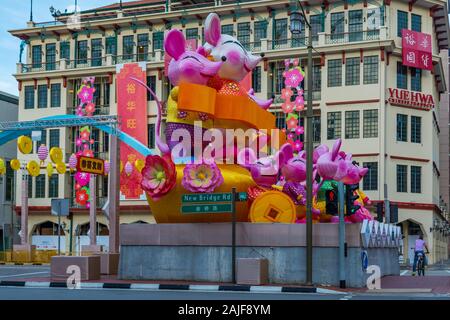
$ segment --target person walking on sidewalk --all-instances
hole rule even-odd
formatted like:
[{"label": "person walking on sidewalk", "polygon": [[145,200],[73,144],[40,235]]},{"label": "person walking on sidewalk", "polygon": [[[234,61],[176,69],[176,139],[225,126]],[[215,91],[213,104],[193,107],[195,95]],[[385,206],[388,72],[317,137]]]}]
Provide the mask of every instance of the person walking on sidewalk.
[{"label": "person walking on sidewalk", "polygon": [[426,243],[423,239],[423,235],[421,234],[415,243],[415,252],[413,266],[413,271],[412,275],[415,276],[416,269],[418,260],[418,254],[420,253],[423,255],[424,259],[424,265],[427,265],[427,258],[425,254],[424,249],[428,250],[427,251],[428,254],[429,252],[429,250]]}]

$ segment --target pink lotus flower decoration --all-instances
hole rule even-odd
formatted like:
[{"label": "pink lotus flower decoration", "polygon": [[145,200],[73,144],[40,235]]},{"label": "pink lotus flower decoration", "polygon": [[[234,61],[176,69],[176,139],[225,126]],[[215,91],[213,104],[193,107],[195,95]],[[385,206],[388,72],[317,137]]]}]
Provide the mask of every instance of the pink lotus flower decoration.
[{"label": "pink lotus flower decoration", "polygon": [[282,104],[282,109],[284,113],[291,113],[294,109],[294,105],[290,102],[286,102]]},{"label": "pink lotus flower decoration", "polygon": [[281,92],[281,97],[283,100],[290,101],[291,98],[293,94],[293,91],[289,88],[283,88]]},{"label": "pink lotus flower decoration", "polygon": [[299,69],[297,68],[287,71],[286,75],[285,84],[286,87],[298,87],[302,80],[303,80],[303,76]]},{"label": "pink lotus flower decoration", "polygon": [[83,86],[82,87],[78,92],[78,97],[83,104],[91,102],[93,99],[93,95],[95,91],[95,90],[93,87]]},{"label": "pink lotus flower decoration", "polygon": [[169,192],[174,186],[176,182],[176,171],[174,163],[170,158],[170,155],[161,157],[156,155],[151,155],[146,158],[145,165],[141,173],[142,173],[141,187],[153,201],[156,201]]},{"label": "pink lotus flower decoration", "polygon": [[290,129],[295,129],[298,124],[298,120],[294,117],[292,117],[287,120],[287,128]]},{"label": "pink lotus flower decoration", "polygon": [[75,175],[75,179],[78,184],[82,187],[86,186],[89,183],[90,179],[90,175],[89,173],[81,172],[77,172]]},{"label": "pink lotus flower decoration", "polygon": [[182,184],[185,189],[192,192],[207,192],[205,193],[213,192],[215,188],[219,187],[224,181],[223,177],[218,167],[214,162],[208,163],[204,163],[198,164],[189,164],[184,168],[183,175]]}]

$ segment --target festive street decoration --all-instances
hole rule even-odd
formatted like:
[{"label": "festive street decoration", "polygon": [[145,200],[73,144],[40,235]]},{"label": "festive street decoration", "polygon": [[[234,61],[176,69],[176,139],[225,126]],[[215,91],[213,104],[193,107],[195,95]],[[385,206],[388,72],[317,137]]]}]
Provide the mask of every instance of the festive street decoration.
[{"label": "festive street decoration", "polygon": [[33,143],[30,137],[26,136],[20,136],[18,139],[18,143],[17,141],[19,151],[23,154],[28,154],[32,151]]},{"label": "festive street decoration", "polygon": [[67,169],[66,164],[64,162],[60,162],[56,164],[56,171],[60,174],[65,174]]},{"label": "festive street decoration", "polygon": [[52,147],[50,150],[50,157],[51,161],[55,164],[59,163],[63,161],[63,154],[61,148],[57,147]]},{"label": "festive street decoration", "polygon": [[77,164],[77,158],[75,154],[72,154],[69,159],[69,167],[71,172],[74,172],[76,168]]},{"label": "festive street decoration", "polygon": [[204,162],[200,164],[189,164],[185,166],[183,173],[182,185],[186,190],[197,193],[198,192],[207,193],[212,192],[223,183],[223,177],[220,171],[217,166],[214,162],[208,163]]},{"label": "festive street decoration", "polygon": [[47,146],[43,144],[42,143],[38,149],[38,157],[41,162],[41,165],[43,165],[45,160],[47,159],[49,152]]},{"label": "festive street decoration", "polygon": [[40,167],[38,163],[36,161],[32,160],[27,164],[26,168],[30,176],[37,177],[40,173]]},{"label": "festive street decoration", "polygon": [[0,159],[0,175],[1,175],[5,174],[6,170],[6,167],[5,162],[1,157]]},{"label": "festive street decoration", "polygon": [[15,170],[13,171],[17,171],[21,168],[21,164],[19,160],[17,159],[13,159],[12,161],[11,159],[10,165],[11,169]]},{"label": "festive street decoration", "polygon": [[50,163],[48,163],[46,169],[48,177],[51,177],[53,175],[54,169],[52,164]]}]

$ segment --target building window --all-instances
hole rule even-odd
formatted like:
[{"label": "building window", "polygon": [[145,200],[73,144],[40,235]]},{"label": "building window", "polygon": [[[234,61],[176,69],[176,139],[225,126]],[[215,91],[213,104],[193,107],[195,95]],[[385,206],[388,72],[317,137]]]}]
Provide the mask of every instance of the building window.
[{"label": "building window", "polygon": [[276,127],[279,129],[285,129],[286,127],[286,115],[282,112],[277,112],[276,115]]},{"label": "building window", "polygon": [[224,34],[228,35],[233,36],[234,31],[234,27],[233,24],[229,24],[227,25],[223,25],[221,28],[221,33]]},{"label": "building window", "polygon": [[402,29],[408,29],[408,13],[400,10],[398,10],[397,13],[397,33],[398,37],[401,37],[402,35]]},{"label": "building window", "polygon": [[332,13],[331,16],[331,39],[334,40],[343,40],[345,34],[344,33],[344,32],[345,12],[338,12],[336,13]]},{"label": "building window", "polygon": [[410,78],[411,86],[411,90],[414,91],[420,92],[421,90],[421,69],[415,68],[410,68],[411,72],[411,80]]},{"label": "building window", "polygon": [[262,67],[258,66],[252,70],[252,87],[254,90],[254,92],[261,92],[261,68]]},{"label": "building window", "polygon": [[407,66],[404,66],[401,62],[397,62],[397,88],[403,89],[407,89]]},{"label": "building window", "polygon": [[15,176],[14,171],[10,166],[10,162],[9,160],[6,164],[6,169],[5,182],[6,186],[5,195],[5,201],[11,201],[14,199],[15,191]]},{"label": "building window", "polygon": [[51,107],[53,108],[60,107],[61,105],[61,85],[59,84],[52,84],[51,87]]},{"label": "building window", "polygon": [[412,14],[411,17],[411,28],[413,31],[420,32],[422,31],[422,25],[421,16],[416,14]]},{"label": "building window", "polygon": [[27,177],[27,188],[28,198],[33,198],[33,177],[29,175]]},{"label": "building window", "polygon": [[147,55],[148,53],[148,45],[149,35],[147,34],[139,34],[138,37],[138,45],[137,49],[138,57],[138,61],[147,61],[148,59]]},{"label": "building window", "polygon": [[107,37],[106,40],[106,54],[109,54],[115,56],[117,55],[117,38],[114,36],[110,37]]},{"label": "building window", "polygon": [[153,124],[148,124],[148,147],[152,149],[155,148],[155,124],[151,123]]},{"label": "building window", "polygon": [[313,41],[317,40],[318,35],[319,34],[317,33],[324,32],[324,16],[320,14],[316,15],[311,15],[310,17],[311,31],[312,35],[312,39]]},{"label": "building window", "polygon": [[367,29],[370,30],[374,30],[371,32],[374,32],[378,30],[380,26],[384,26],[384,6],[380,6],[382,7],[367,10]]},{"label": "building window", "polygon": [[421,193],[421,167],[419,166],[411,166],[411,193]]},{"label": "building window", "polygon": [[335,59],[331,60],[328,60],[328,87],[335,87],[342,86],[342,59]]},{"label": "building window", "polygon": [[329,140],[333,140],[337,139],[341,137],[341,112],[329,112],[327,115],[327,139]]},{"label": "building window", "polygon": [[53,148],[54,147],[59,147],[60,133],[59,129],[50,129],[49,132],[49,149]]},{"label": "building window", "polygon": [[42,66],[42,45],[32,46],[32,68],[41,68]]},{"label": "building window", "polygon": [[397,192],[407,192],[407,166],[405,165],[397,165]]},{"label": "building window", "polygon": [[283,74],[285,71],[285,67],[283,61],[279,61],[271,64],[273,72],[272,86],[273,92],[275,95],[280,94],[282,90],[284,87],[284,81]]},{"label": "building window", "polygon": [[363,113],[363,137],[366,138],[374,138],[378,137],[378,110],[376,109],[372,109],[370,110],[364,110]]},{"label": "building window", "polygon": [[255,22],[254,23],[254,42],[260,44],[261,39],[266,39],[267,37],[267,22],[265,21],[257,21]]},{"label": "building window", "polygon": [[36,142],[36,151],[40,145],[47,145],[47,132],[44,128],[44,130],[41,130],[41,138],[40,140]]},{"label": "building window", "polygon": [[313,91],[321,91],[321,66],[319,65],[313,65],[313,81],[312,79],[313,85]]},{"label": "building window", "polygon": [[48,197],[51,198],[58,198],[59,196],[59,178],[57,174],[53,174],[49,179],[49,188]]},{"label": "building window", "polygon": [[378,163],[376,162],[364,162],[362,167],[368,168],[368,173],[364,176],[363,181],[363,190],[371,191],[376,190],[378,190]]},{"label": "building window", "polygon": [[132,59],[134,51],[134,36],[124,36],[123,39],[123,59]]},{"label": "building window", "polygon": [[68,41],[64,41],[60,42],[60,58],[61,60],[64,59],[70,60],[70,42]]},{"label": "building window", "polygon": [[421,143],[421,117],[415,116],[411,116],[411,142],[414,143]]},{"label": "building window", "polygon": [[35,198],[45,198],[45,174],[41,174],[35,178]]},{"label": "building window", "polygon": [[186,29],[186,39],[189,40],[189,39],[198,40],[198,28],[188,28],[190,29]]},{"label": "building window", "polygon": [[246,50],[250,50],[250,23],[248,22],[244,22],[246,23],[238,23],[237,30],[237,40],[243,45]]},{"label": "building window", "polygon": [[378,69],[379,69],[378,65],[379,61],[378,60],[378,56],[365,56],[363,62],[363,83],[366,84],[377,84],[378,82]]},{"label": "building window", "polygon": [[34,109],[34,103],[35,93],[34,86],[25,86],[25,92],[24,96],[25,100],[24,108],[27,109]]},{"label": "building window", "polygon": [[285,19],[275,19],[274,32],[274,45],[283,45],[287,44],[287,19],[283,18]]},{"label": "building window", "polygon": [[105,132],[104,131],[102,136],[103,140],[102,144],[103,148],[103,152],[108,152],[109,150],[109,134]]},{"label": "building window", "polygon": [[313,142],[316,143],[320,143],[321,141],[321,117],[319,116],[314,116],[312,120],[313,132]]},{"label": "building window", "polygon": [[56,44],[52,43],[54,44],[47,44],[46,47],[46,69],[47,71],[51,71],[56,69],[56,63],[55,65],[56,57]]},{"label": "building window", "polygon": [[408,116],[403,114],[397,114],[397,141],[407,142],[407,128]]},{"label": "building window", "polygon": [[363,10],[351,10],[348,12],[349,20],[349,40],[350,42],[357,41],[362,41],[363,39],[363,35],[362,31],[363,25]]},{"label": "building window", "polygon": [[346,111],[345,114],[345,138],[348,139],[355,139],[359,138],[360,132],[360,115],[359,111]]},{"label": "building window", "polygon": [[47,108],[47,98],[48,90],[47,85],[39,85],[38,88],[38,108]]},{"label": "building window", "polygon": [[101,66],[102,64],[102,40],[101,38],[99,39],[92,39],[91,42],[91,56],[92,60],[91,65],[95,67],[96,66]]},{"label": "building window", "polygon": [[153,36],[152,42],[153,40],[153,51],[158,50],[162,50],[163,48],[164,34],[165,33],[160,31],[158,32],[154,32],[152,38]]},{"label": "building window", "polygon": [[346,61],[346,85],[359,85],[360,83],[360,58],[354,57],[356,58],[347,58]]},{"label": "building window", "polygon": [[80,64],[87,64],[87,41],[85,40],[83,41],[78,41],[77,44],[77,55],[76,59],[78,60],[77,63]]},{"label": "building window", "polygon": [[[147,76],[147,85],[155,94],[156,88],[156,76],[154,75],[150,76]],[[147,91],[147,101],[153,101],[154,99],[153,95],[149,94],[151,93]]]}]

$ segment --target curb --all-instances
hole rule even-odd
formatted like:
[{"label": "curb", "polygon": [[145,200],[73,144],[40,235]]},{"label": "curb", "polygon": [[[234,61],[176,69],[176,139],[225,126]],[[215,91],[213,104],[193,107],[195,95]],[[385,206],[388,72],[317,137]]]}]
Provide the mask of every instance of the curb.
[{"label": "curb", "polygon": [[[266,293],[317,293],[340,294],[347,294],[344,292],[329,290],[313,287],[292,287],[270,286],[231,285],[194,285],[172,284],[155,284],[133,283],[102,283],[80,282],[80,289],[121,289],[144,290],[149,290],[153,291],[158,290],[172,290],[195,291],[226,292],[243,292]],[[0,287],[21,287],[44,288],[67,288],[67,282],[46,282],[18,281],[5,280],[0,282]]]}]

